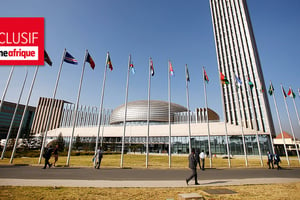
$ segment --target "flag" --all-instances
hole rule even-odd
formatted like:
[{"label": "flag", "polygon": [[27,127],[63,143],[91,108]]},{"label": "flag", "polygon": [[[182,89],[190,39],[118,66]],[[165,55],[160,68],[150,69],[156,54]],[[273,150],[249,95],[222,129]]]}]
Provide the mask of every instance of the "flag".
[{"label": "flag", "polygon": [[272,96],[274,92],[274,89],[272,83],[270,83],[270,86],[268,92],[270,96]]},{"label": "flag", "polygon": [[293,98],[297,97],[296,96],[292,89],[290,88],[289,87],[288,95],[289,97]]},{"label": "flag", "polygon": [[52,62],[46,51],[44,49],[44,61],[50,66],[52,66]]},{"label": "flag", "polygon": [[71,64],[76,64],[77,66],[78,62],[70,53],[66,52],[65,54],[64,61]]},{"label": "flag", "polygon": [[135,69],[133,64],[131,60],[130,63],[129,67],[133,75],[134,73],[135,75]]},{"label": "flag", "polygon": [[242,81],[239,79],[237,75],[235,75],[235,76],[237,87],[240,87],[242,85]]},{"label": "flag", "polygon": [[169,63],[169,72],[171,76],[174,76],[174,71],[170,60]]},{"label": "flag", "polygon": [[287,96],[285,91],[283,87],[282,86],[282,90],[284,98],[288,97]]},{"label": "flag", "polygon": [[251,81],[249,77],[248,79],[248,83],[251,90],[254,86],[254,85]]},{"label": "flag", "polygon": [[208,84],[209,80],[209,79],[205,70],[204,71],[204,79]]},{"label": "flag", "polygon": [[154,70],[152,58],[150,58],[150,66],[151,76],[154,76]]},{"label": "flag", "polygon": [[221,79],[220,77],[221,80],[221,83],[223,84],[227,84],[225,85],[229,84],[229,82],[227,78],[224,74],[223,75],[221,71],[220,74]]},{"label": "flag", "polygon": [[113,69],[112,63],[110,57],[109,52],[108,54],[107,61],[106,65],[108,65],[110,70],[112,71]]},{"label": "flag", "polygon": [[88,52],[86,59],[86,62],[88,62],[93,70],[95,67],[95,63],[89,53]]},{"label": "flag", "polygon": [[189,83],[190,79],[188,68],[186,64],[186,79]]}]

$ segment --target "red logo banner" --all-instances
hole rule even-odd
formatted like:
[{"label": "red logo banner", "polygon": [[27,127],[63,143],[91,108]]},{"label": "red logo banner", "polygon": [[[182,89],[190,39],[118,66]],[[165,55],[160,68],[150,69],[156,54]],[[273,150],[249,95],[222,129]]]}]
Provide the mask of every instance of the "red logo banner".
[{"label": "red logo banner", "polygon": [[0,65],[44,65],[44,17],[0,17]]}]

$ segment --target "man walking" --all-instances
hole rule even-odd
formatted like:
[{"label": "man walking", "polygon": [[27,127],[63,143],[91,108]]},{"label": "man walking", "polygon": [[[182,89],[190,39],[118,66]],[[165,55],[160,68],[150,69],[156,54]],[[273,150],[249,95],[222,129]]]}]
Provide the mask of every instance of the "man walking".
[{"label": "man walking", "polygon": [[49,163],[49,160],[51,157],[53,150],[52,146],[50,144],[50,147],[45,149],[44,151],[45,151],[43,155],[43,156],[45,159],[45,164],[43,168],[43,169],[47,169],[46,168],[48,164],[49,168],[53,165]]},{"label": "man walking", "polygon": [[189,162],[189,167],[192,171],[192,175],[188,178],[186,179],[186,183],[188,186],[188,182],[192,179],[194,178],[195,180],[195,185],[199,185],[197,178],[197,163],[195,157],[195,150],[196,149],[192,148],[192,151],[188,158]]},{"label": "man walking", "polygon": [[94,158],[95,160],[96,158],[96,163],[95,168],[99,169],[100,167],[103,155],[103,154],[100,147],[98,148],[100,149],[98,149]]},{"label": "man walking", "polygon": [[269,167],[270,170],[272,165],[272,169],[274,169],[273,160],[273,154],[268,151],[267,153],[268,161],[267,163]]}]

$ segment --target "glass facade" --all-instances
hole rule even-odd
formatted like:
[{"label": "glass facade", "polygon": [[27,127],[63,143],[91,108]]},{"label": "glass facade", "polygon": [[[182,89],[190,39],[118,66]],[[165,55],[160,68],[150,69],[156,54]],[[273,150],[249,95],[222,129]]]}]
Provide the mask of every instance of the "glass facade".
[{"label": "glass facade", "polygon": [[[149,153],[168,153],[169,137],[163,136],[165,137],[149,137]],[[146,153],[146,137],[125,137],[125,151],[128,152],[132,151],[133,147],[137,152]],[[226,136],[210,136],[211,151],[212,155],[227,155]],[[188,137],[171,137],[172,149],[172,154],[189,154],[189,149]],[[242,139],[242,135],[238,135],[232,136],[228,136],[230,153],[232,155],[244,155],[244,151]],[[121,151],[122,137],[104,137],[103,142],[104,150],[117,151]],[[246,135],[245,140],[247,155],[259,155],[256,135]],[[197,136],[195,137],[191,137],[192,148],[203,150],[207,153],[209,152],[208,143],[208,136]],[[259,140],[262,156],[272,149],[271,147],[270,138],[268,135],[259,135]],[[95,143],[95,137],[81,137],[80,140],[85,143]],[[65,142],[69,144],[69,137],[65,137]],[[101,137],[98,142],[101,143]]]}]

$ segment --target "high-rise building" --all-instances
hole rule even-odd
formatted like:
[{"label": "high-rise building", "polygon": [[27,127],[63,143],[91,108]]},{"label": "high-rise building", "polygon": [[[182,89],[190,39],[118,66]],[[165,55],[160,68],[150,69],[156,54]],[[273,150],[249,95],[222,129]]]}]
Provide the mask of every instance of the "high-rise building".
[{"label": "high-rise building", "polygon": [[230,83],[222,85],[222,96],[226,122],[232,124],[275,135],[273,122],[270,109],[263,75],[260,61],[249,14],[246,0],[210,0],[210,4],[215,40],[219,72],[225,75]]}]

